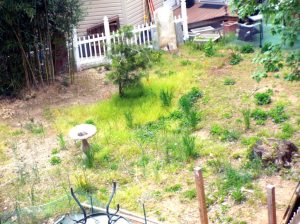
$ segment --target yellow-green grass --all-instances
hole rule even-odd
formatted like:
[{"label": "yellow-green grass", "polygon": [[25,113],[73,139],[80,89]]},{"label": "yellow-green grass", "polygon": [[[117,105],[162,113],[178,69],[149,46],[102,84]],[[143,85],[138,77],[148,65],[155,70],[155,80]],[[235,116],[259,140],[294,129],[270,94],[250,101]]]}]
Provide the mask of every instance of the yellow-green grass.
[{"label": "yellow-green grass", "polygon": [[[277,103],[284,103],[290,117],[288,122],[294,132],[290,138],[299,145],[300,141],[299,136],[300,122],[299,83],[292,83],[271,77],[258,83],[251,79],[251,73],[258,67],[251,62],[255,54],[242,55],[243,61],[238,65],[232,66],[228,63],[231,50],[218,46],[218,55],[214,57],[205,57],[204,53],[184,45],[177,54],[163,54],[161,62],[153,66],[148,79],[143,79],[144,94],[139,97],[120,98],[117,93],[107,100],[88,105],[79,105],[65,108],[61,108],[53,110],[54,121],[53,126],[57,132],[67,135],[70,129],[77,124],[93,121],[97,127],[98,132],[90,141],[100,145],[100,151],[96,152],[94,168],[86,169],[82,160],[80,149],[73,147],[69,149],[72,156],[63,158],[61,164],[46,174],[57,182],[55,187],[47,186],[52,195],[37,190],[36,194],[43,195],[37,203],[44,203],[58,197],[69,187],[68,177],[72,186],[78,187],[78,177],[84,175],[89,185],[96,189],[97,198],[105,202],[108,198],[112,181],[117,181],[120,185],[113,205],[120,203],[124,208],[141,212],[141,202],[145,201],[151,215],[163,219],[168,219],[168,212],[160,202],[167,202],[173,198],[183,198],[184,192],[194,188],[192,169],[196,165],[201,165],[204,169],[204,176],[211,192],[218,189],[224,179],[222,171],[223,164],[237,170],[234,174],[238,176],[248,172],[243,167],[247,160],[248,147],[252,144],[255,139],[262,137],[275,137],[280,134],[283,124],[275,124],[270,120],[263,126],[256,125],[252,120],[250,130],[244,129],[242,109],[256,109],[253,97],[253,93],[257,90],[270,88],[274,90],[271,105],[260,107],[266,110],[272,109]],[[193,134],[196,138],[196,149],[199,154],[198,159],[172,159],[168,164],[165,151],[168,146],[177,153],[181,150],[182,133],[178,133],[180,121],[170,120],[164,129],[158,129],[150,139],[145,139],[138,137],[139,129],[143,129],[148,122],[158,122],[159,118],[166,117],[172,112],[179,109],[178,100],[185,93],[193,87],[198,87],[204,94],[195,105],[202,118]],[[218,125],[225,129],[237,131],[241,136],[236,142],[221,141],[219,137],[210,135],[210,130],[213,125]],[[163,107],[160,98],[160,90],[172,90],[174,97],[171,107]],[[134,127],[127,127],[125,116],[126,111],[132,113]],[[180,185],[182,189],[175,192],[166,192],[164,188]],[[226,78],[234,79],[236,83],[231,86],[223,85]],[[221,163],[220,171],[208,162],[213,160]],[[251,197],[249,202],[252,206],[261,195]],[[179,206],[189,206],[190,201],[183,200]],[[259,186],[254,186],[255,191],[260,192]],[[215,193],[208,193],[208,197],[214,197]],[[187,60],[192,63],[180,63]],[[190,199],[193,204],[196,199]]]}]

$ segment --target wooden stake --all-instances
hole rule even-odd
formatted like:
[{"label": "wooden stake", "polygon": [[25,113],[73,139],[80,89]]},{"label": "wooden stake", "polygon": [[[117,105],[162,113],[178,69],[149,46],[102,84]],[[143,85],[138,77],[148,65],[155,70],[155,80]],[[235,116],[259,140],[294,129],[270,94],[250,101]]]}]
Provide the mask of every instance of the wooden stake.
[{"label": "wooden stake", "polygon": [[201,224],[208,224],[208,219],[206,206],[205,199],[204,183],[203,178],[202,172],[201,168],[197,167],[194,170],[196,187],[198,202],[199,202],[199,206],[200,220]]},{"label": "wooden stake", "polygon": [[271,185],[267,185],[267,196],[268,214],[268,223],[271,224],[275,224],[277,223],[276,218],[276,210],[275,193],[275,186]]}]

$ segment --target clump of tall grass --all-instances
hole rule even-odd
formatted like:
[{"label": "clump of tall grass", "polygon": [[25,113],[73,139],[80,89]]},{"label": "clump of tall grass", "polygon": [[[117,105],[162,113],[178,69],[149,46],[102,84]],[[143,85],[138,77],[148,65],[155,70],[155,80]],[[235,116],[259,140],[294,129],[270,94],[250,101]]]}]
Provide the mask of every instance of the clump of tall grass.
[{"label": "clump of tall grass", "polygon": [[250,109],[245,109],[243,110],[242,111],[243,117],[245,128],[246,130],[250,129],[250,125],[251,111]]},{"label": "clump of tall grass", "polygon": [[173,92],[169,90],[161,90],[160,93],[160,99],[162,103],[162,104],[164,107],[168,107],[171,106],[173,97],[174,97]]},{"label": "clump of tall grass", "polygon": [[199,155],[198,154],[196,150],[196,145],[195,140],[196,140],[194,136],[186,135],[185,134],[182,138],[182,142],[183,146],[184,154],[186,158],[187,159],[191,158],[195,158]]}]

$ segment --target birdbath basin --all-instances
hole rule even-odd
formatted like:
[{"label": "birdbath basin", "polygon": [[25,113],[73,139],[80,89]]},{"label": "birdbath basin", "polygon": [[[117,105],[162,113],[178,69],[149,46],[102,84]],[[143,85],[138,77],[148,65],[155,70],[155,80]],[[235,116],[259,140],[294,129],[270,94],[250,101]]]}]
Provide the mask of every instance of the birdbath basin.
[{"label": "birdbath basin", "polygon": [[69,137],[74,140],[82,140],[82,152],[83,150],[84,154],[87,154],[88,150],[89,150],[90,146],[87,140],[95,134],[97,130],[95,126],[90,124],[81,124],[72,128],[69,133]]}]

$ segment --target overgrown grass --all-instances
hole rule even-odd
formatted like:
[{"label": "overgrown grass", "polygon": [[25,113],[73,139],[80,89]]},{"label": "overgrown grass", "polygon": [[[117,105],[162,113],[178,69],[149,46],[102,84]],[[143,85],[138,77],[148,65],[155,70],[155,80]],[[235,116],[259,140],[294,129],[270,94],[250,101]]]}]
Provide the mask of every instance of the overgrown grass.
[{"label": "overgrown grass", "polygon": [[[162,61],[151,70],[149,78],[142,80],[143,88],[135,88],[124,99],[114,95],[109,99],[89,105],[80,105],[48,111],[56,131],[65,136],[74,125],[82,123],[91,123],[97,127],[97,134],[88,141],[99,146],[88,159],[83,162],[81,150],[72,144],[68,145],[69,150],[53,153],[62,159],[59,165],[51,166],[53,170],[46,174],[56,180],[67,189],[68,181],[64,172],[70,172],[70,182],[77,190],[95,193],[98,199],[107,201],[111,182],[117,181],[119,186],[113,206],[119,203],[126,209],[142,212],[140,202],[144,200],[151,214],[159,219],[172,222],[164,209],[170,201],[178,198],[195,202],[196,193],[192,176],[192,171],[195,164],[203,164],[203,172],[206,183],[212,188],[208,196],[208,206],[216,206],[216,202],[235,203],[260,203],[254,200],[259,196],[248,194],[247,190],[261,189],[254,180],[264,174],[271,175],[275,172],[273,168],[262,168],[260,161],[249,157],[248,150],[262,137],[279,137],[283,139],[296,138],[298,129],[294,117],[300,109],[293,104],[287,104],[282,108],[276,106],[279,100],[287,101],[289,94],[295,94],[295,83],[281,83],[282,80],[269,78],[263,80],[263,86],[271,86],[275,89],[277,85],[286,87],[289,92],[279,93],[272,97],[273,104],[257,111],[251,95],[258,84],[249,77],[253,71],[252,54],[243,54],[243,62],[236,66],[225,66],[228,60],[227,55],[234,50],[240,50],[236,47],[230,45],[230,50],[224,48],[221,43],[210,43],[204,46],[191,44],[183,47],[178,55],[163,54]],[[244,124],[240,108],[251,108],[251,118],[257,122],[271,118],[274,122],[266,122],[264,127],[244,131],[250,121],[249,113],[245,114]],[[161,90],[172,90],[172,100],[169,101],[169,93],[162,97]],[[62,191],[60,187],[50,192],[54,195]],[[221,215],[227,217],[225,210]],[[290,121],[286,124],[287,114]],[[279,131],[270,131],[270,127]],[[29,130],[26,134],[33,136]],[[63,153],[69,153],[63,158]],[[181,203],[177,206],[187,206]],[[157,200],[163,203],[158,205]]]}]

